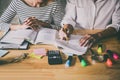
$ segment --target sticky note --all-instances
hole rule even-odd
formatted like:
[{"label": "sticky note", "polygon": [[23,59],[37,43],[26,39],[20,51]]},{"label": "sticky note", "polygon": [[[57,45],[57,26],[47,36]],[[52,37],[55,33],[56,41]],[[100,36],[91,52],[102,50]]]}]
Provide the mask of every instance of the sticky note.
[{"label": "sticky note", "polygon": [[47,52],[45,48],[40,48],[38,49],[34,49],[33,52],[37,55],[47,56],[46,55]]}]

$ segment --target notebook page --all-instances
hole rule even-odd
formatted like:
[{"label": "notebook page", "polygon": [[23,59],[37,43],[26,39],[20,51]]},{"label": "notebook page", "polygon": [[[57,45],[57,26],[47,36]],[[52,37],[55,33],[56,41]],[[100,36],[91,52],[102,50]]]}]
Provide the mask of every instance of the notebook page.
[{"label": "notebook page", "polygon": [[28,30],[26,29],[22,30],[9,31],[1,40],[2,43],[7,43],[18,44],[22,44],[24,40],[28,38],[28,37],[33,31],[29,29]]},{"label": "notebook page", "polygon": [[56,40],[57,46],[64,48],[62,49],[63,53],[68,54],[70,53],[80,55],[85,54],[86,50],[87,52],[87,47],[84,47],[80,46],[80,45],[79,41],[82,36],[78,35],[71,35],[70,40],[68,42],[63,40]]},{"label": "notebook page", "polygon": [[37,43],[46,44],[54,44],[55,42],[55,41],[57,34],[57,30],[46,28],[42,28],[41,30],[40,28],[39,34],[38,32],[37,38],[35,42],[37,45]]}]

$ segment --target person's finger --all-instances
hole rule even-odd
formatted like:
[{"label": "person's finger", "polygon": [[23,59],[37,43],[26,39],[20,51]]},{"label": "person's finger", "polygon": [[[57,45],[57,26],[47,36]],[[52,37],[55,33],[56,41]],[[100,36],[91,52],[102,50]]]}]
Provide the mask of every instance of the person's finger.
[{"label": "person's finger", "polygon": [[80,42],[81,46],[86,46],[88,44],[90,37],[90,35],[86,35],[80,39]]},{"label": "person's finger", "polygon": [[83,41],[89,39],[90,36],[88,34],[84,36],[80,39],[80,43],[85,42]]},{"label": "person's finger", "polygon": [[23,21],[26,22],[30,19],[32,19],[32,17],[28,17],[30,18],[27,18]]},{"label": "person's finger", "polygon": [[91,48],[93,44],[93,42],[91,42],[88,46],[88,48]]},{"label": "person's finger", "polygon": [[85,42],[90,38],[86,36],[81,39],[80,38],[81,47],[84,43],[85,45]]}]

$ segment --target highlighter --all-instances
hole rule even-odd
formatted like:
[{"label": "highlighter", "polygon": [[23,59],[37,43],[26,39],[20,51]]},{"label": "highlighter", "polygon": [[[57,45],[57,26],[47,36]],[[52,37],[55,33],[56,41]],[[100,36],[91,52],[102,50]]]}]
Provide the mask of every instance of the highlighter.
[{"label": "highlighter", "polygon": [[87,65],[87,63],[84,58],[80,55],[78,55],[78,58],[80,62],[82,67],[86,67]]},{"label": "highlighter", "polygon": [[66,68],[71,66],[72,65],[72,61],[73,57],[71,56],[69,56],[65,64],[65,66]]},{"label": "highlighter", "polygon": [[97,51],[100,56],[102,53],[102,44],[98,44],[98,48]]}]

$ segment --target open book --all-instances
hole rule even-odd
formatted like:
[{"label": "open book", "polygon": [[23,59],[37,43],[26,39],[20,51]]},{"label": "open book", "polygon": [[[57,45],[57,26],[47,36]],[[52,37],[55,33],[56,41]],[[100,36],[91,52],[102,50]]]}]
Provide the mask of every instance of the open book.
[{"label": "open book", "polygon": [[79,39],[83,36],[77,35],[71,35],[69,42],[63,41],[65,40],[60,40],[58,36],[58,31],[53,29],[46,28],[42,28],[38,31],[35,31],[31,29],[26,29],[13,31],[9,31],[6,35],[6,36],[3,37],[0,42],[2,43],[11,45],[12,44],[16,44],[19,48],[19,45],[21,45],[25,42],[23,41],[27,41],[33,44],[50,44],[64,48],[61,50],[66,53],[70,53],[69,52],[76,54],[84,54],[86,52],[87,48],[88,47],[81,47],[79,44]]},{"label": "open book", "polygon": [[9,31],[6,35],[6,36],[2,38],[0,42],[3,43],[16,44],[21,45],[25,40],[28,41],[33,44],[39,44],[37,43],[46,44],[50,44],[51,42],[51,45],[54,41],[56,37],[57,31],[57,30],[50,29],[46,28],[43,28],[38,31],[38,32],[31,29],[26,29],[13,31]]}]

